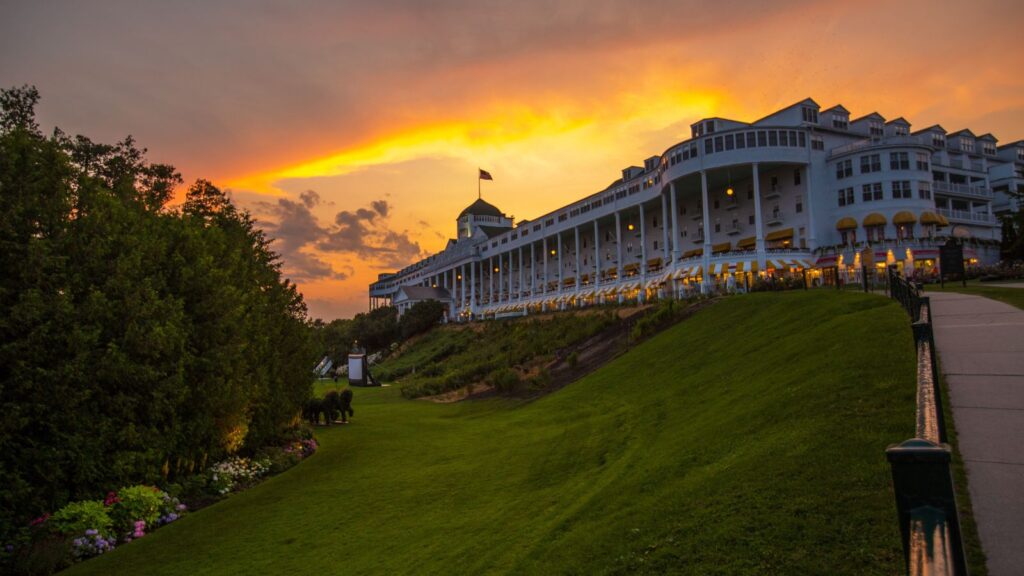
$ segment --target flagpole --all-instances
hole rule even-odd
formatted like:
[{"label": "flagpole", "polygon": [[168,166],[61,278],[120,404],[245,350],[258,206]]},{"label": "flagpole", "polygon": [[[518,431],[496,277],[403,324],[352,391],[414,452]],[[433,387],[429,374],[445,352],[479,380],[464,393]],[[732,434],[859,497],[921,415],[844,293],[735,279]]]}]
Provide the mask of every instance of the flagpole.
[{"label": "flagpole", "polygon": [[481,179],[480,174],[478,168],[478,199],[481,199]]}]

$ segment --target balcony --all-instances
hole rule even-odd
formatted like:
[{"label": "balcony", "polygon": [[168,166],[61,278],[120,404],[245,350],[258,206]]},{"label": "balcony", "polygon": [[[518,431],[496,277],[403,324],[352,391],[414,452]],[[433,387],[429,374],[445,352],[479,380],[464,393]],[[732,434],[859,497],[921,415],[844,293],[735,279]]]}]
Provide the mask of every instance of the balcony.
[{"label": "balcony", "polygon": [[739,206],[738,202],[735,200],[730,200],[732,201],[727,201],[724,206],[725,211],[736,210]]},{"label": "balcony", "polygon": [[731,236],[740,234],[742,231],[742,226],[737,224],[731,225],[726,227],[726,233]]},{"label": "balcony", "polygon": [[842,146],[837,147],[831,150],[829,155],[830,159],[850,152],[885,146],[902,145],[926,145],[918,136],[904,135],[879,138],[875,137],[858,141]]},{"label": "balcony", "polygon": [[933,191],[936,193],[947,194],[979,198],[990,199],[994,197],[994,193],[990,188],[983,186],[973,186],[969,185],[937,181],[932,184]]},{"label": "balcony", "polygon": [[778,188],[772,188],[764,194],[763,199],[766,200],[772,200],[780,198],[781,194]]},{"label": "balcony", "polygon": [[779,210],[776,210],[769,214],[765,217],[765,221],[768,226],[774,226],[781,225],[784,221],[785,217],[783,211]]},{"label": "balcony", "polygon": [[994,225],[996,222],[995,218],[989,216],[988,212],[978,213],[961,210],[954,210],[943,208],[937,208],[937,212],[953,221],[981,224]]}]

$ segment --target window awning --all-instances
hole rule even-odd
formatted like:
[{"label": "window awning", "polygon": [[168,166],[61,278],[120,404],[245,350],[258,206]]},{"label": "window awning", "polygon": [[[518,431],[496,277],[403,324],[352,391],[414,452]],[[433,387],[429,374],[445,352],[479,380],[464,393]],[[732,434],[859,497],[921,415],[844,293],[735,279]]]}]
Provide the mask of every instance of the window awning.
[{"label": "window awning", "polygon": [[731,242],[725,242],[723,243],[715,244],[712,248],[712,253],[717,253],[730,251],[731,247]]},{"label": "window awning", "polygon": [[933,212],[929,211],[923,211],[920,216],[920,223],[923,225],[941,225],[942,222],[939,216]]},{"label": "window awning", "polygon": [[766,241],[776,241],[788,239],[792,238],[794,234],[794,228],[787,228],[770,233],[764,237]]},{"label": "window awning", "polygon": [[740,273],[744,271],[745,264],[744,260],[736,263],[736,265],[735,272]]},{"label": "window awning", "polygon": [[659,258],[653,258],[648,260],[647,262],[648,266],[658,266],[662,265],[662,258],[658,257]]},{"label": "window awning", "polygon": [[737,242],[737,248],[743,249],[752,248],[756,246],[756,237],[754,236],[741,239]]},{"label": "window awning", "polygon": [[697,256],[701,256],[703,253],[703,248],[698,248],[691,250],[687,251],[682,254],[682,258],[687,258]]},{"label": "window awning", "polygon": [[865,227],[872,226],[882,226],[887,224],[887,219],[882,215],[878,213],[871,213],[865,217],[862,223]]},{"label": "window awning", "polygon": [[945,226],[949,226],[949,222],[947,218],[943,215],[939,214],[937,215],[940,220],[940,224],[938,225],[945,227]]},{"label": "window awning", "polygon": [[909,211],[898,211],[893,217],[893,223],[898,225],[903,224],[912,224],[916,223],[917,219],[913,213]]},{"label": "window awning", "polygon": [[858,226],[857,222],[854,218],[850,217],[845,217],[836,222],[836,226],[837,230],[845,230],[854,229]]}]

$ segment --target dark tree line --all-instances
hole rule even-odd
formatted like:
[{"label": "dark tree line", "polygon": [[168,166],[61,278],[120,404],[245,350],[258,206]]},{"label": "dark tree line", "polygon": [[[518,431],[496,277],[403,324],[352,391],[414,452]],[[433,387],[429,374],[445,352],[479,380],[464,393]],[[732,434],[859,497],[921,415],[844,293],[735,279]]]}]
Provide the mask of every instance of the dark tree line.
[{"label": "dark tree line", "polygon": [[172,166],[149,163],[130,137],[112,146],[59,132],[44,136],[35,121],[36,89],[27,87],[0,91],[0,435],[0,533],[71,499],[100,497],[113,487],[184,475],[225,454],[273,443],[295,421],[309,395],[316,352],[302,297],[281,274],[277,255],[247,213],[237,210],[221,190],[202,179],[190,186],[181,208],[167,207],[182,179]]},{"label": "dark tree line", "polygon": [[324,355],[330,356],[336,365],[342,365],[348,353],[356,342],[369,353],[388,349],[391,345],[427,331],[441,322],[445,313],[445,307],[441,302],[429,300],[416,303],[399,318],[396,307],[381,307],[366,313],[361,313],[350,319],[338,319],[325,323],[318,320],[315,325],[319,346]]}]

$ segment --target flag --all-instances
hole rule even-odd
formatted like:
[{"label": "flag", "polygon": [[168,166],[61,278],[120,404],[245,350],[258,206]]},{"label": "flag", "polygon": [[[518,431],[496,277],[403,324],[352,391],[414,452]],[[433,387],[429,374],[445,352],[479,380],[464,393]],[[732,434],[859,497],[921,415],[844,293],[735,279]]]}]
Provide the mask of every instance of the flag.
[{"label": "flag", "polygon": [[479,169],[479,179],[484,180],[489,180],[493,181],[493,179],[490,173],[482,169]]}]

